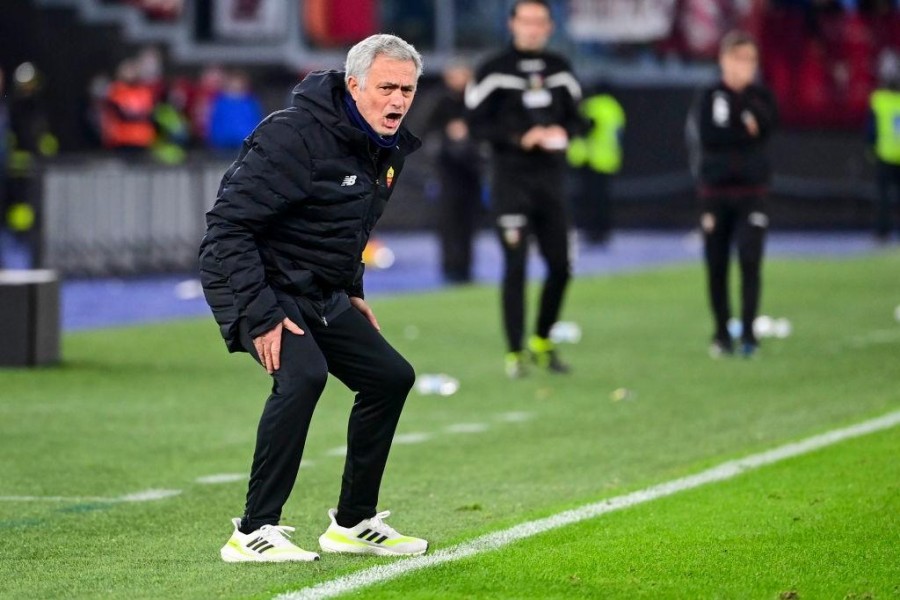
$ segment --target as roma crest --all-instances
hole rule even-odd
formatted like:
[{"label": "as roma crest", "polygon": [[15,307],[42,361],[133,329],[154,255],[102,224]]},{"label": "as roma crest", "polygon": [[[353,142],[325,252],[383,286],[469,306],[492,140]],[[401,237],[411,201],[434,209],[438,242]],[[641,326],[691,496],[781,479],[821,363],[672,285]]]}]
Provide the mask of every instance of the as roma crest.
[{"label": "as roma crest", "polygon": [[389,167],[386,174],[386,184],[389,189],[392,185],[394,177],[394,171],[393,167]]}]

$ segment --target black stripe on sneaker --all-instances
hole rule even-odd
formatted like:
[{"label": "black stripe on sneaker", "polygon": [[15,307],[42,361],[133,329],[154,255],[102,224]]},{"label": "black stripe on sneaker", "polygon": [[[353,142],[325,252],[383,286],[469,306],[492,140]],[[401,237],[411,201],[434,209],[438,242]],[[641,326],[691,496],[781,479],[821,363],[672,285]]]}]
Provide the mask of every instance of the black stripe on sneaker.
[{"label": "black stripe on sneaker", "polygon": [[362,538],[372,533],[372,530],[367,528],[364,531],[357,535],[357,538]]},{"label": "black stripe on sneaker", "polygon": [[270,549],[274,547],[274,545],[270,543],[268,543],[265,545],[257,549],[257,552],[261,554]]},{"label": "black stripe on sneaker", "polygon": [[370,542],[382,535],[380,533],[376,531],[377,532],[373,532],[370,536],[366,538],[367,539],[365,540]]},{"label": "black stripe on sneaker", "polygon": [[269,542],[265,540],[261,540],[255,545],[251,547],[254,551],[261,552],[260,548],[261,549],[264,546],[269,545]]},{"label": "black stripe on sneaker", "polygon": [[263,538],[260,537],[258,537],[253,540],[249,542],[248,542],[244,545],[249,548],[256,544]]},{"label": "black stripe on sneaker", "polygon": [[380,538],[373,543],[379,544],[383,544],[386,539],[387,541],[388,537],[387,535],[382,535],[381,538]]}]

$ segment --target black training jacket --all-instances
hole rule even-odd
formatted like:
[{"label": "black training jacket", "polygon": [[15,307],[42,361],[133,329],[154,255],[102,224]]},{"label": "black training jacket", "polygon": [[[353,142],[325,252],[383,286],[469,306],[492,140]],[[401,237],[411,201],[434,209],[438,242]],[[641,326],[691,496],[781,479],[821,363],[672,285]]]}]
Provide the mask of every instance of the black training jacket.
[{"label": "black training jacket", "polygon": [[[566,129],[570,138],[583,133],[588,126],[579,114],[578,105],[582,95],[581,88],[566,58],[551,52],[522,52],[511,47],[489,59],[477,69],[474,79],[467,88],[465,98],[470,129],[473,135],[490,143],[497,160],[512,167],[521,166],[528,169],[556,163],[565,164],[565,152],[525,151],[519,146],[522,135],[534,125],[559,125]],[[555,156],[558,160],[547,162],[548,155]]]},{"label": "black training jacket", "polygon": [[[739,189],[765,186],[769,183],[771,169],[766,151],[766,143],[777,124],[777,108],[774,98],[767,89],[759,85],[752,85],[739,94],[721,83],[714,87],[702,91],[694,102],[688,122],[688,141],[692,154],[696,178],[702,189]],[[755,137],[750,134],[744,122],[746,113],[753,115],[760,129],[759,135]]]},{"label": "black training jacket", "polygon": [[246,139],[237,159],[225,173],[214,206],[206,215],[207,230],[200,247],[201,282],[208,302],[230,351],[241,351],[236,325],[245,318],[252,337],[270,330],[285,317],[276,298],[276,290],[295,296],[324,299],[341,290],[352,296],[363,297],[361,258],[372,228],[381,215],[402,170],[405,156],[420,147],[420,141],[401,126],[396,147],[380,149],[364,133],[350,122],[342,103],[345,91],[344,72],[330,71],[310,74],[294,89],[292,106],[267,116]]}]

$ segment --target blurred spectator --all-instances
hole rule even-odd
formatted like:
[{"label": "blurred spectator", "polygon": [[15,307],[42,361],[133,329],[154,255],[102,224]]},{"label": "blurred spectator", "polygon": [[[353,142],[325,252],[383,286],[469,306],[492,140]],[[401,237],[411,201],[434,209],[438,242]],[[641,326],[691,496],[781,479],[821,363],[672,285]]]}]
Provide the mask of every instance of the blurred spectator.
[{"label": "blurred spectator", "polygon": [[875,223],[875,234],[880,241],[888,241],[893,228],[892,209],[893,202],[900,202],[900,57],[892,52],[884,52],[881,58],[881,85],[871,94],[872,126],[872,138],[877,164],[877,176],[878,198]]},{"label": "blurred spectator", "polygon": [[102,118],[110,84],[109,77],[104,73],[99,73],[90,78],[81,114],[82,120],[82,128],[85,138],[93,148],[99,148],[103,146],[102,124]]},{"label": "blurred spectator", "polygon": [[166,92],[166,85],[164,73],[164,68],[162,52],[157,47],[149,46],[142,49],[134,59],[137,72],[137,77],[139,82],[152,90],[154,101],[160,101]]},{"label": "blurred spectator", "polygon": [[221,91],[213,101],[210,113],[209,134],[209,145],[214,149],[224,151],[233,151],[239,149],[245,137],[253,130],[263,117],[261,104],[251,90],[249,79],[244,72],[235,70],[227,74]]},{"label": "blurred spectator", "polygon": [[3,233],[6,228],[6,218],[7,210],[5,198],[6,198],[6,181],[7,167],[9,159],[9,143],[10,131],[9,110],[6,101],[4,72],[0,67],[0,269],[3,269]]},{"label": "blurred spectator", "polygon": [[199,82],[188,101],[188,116],[191,123],[193,138],[203,145],[207,145],[209,140],[209,128],[213,101],[220,94],[225,78],[225,73],[223,69],[215,64],[207,67],[202,71]]},{"label": "blurred spectator", "polygon": [[[489,143],[493,151],[492,207],[504,258],[502,289],[502,313],[508,353],[505,358],[507,377],[517,378],[527,374],[526,359],[554,373],[567,373],[569,368],[559,357],[548,333],[560,315],[571,272],[569,245],[569,213],[563,191],[567,168],[565,154],[570,138],[583,133],[585,124],[576,107],[583,94],[566,58],[546,49],[554,27],[549,4],[544,0],[516,0],[510,10],[508,23],[513,43],[482,63],[466,92],[467,120],[473,134]],[[533,236],[547,268],[533,336],[528,337],[528,353],[524,346],[526,313],[525,290],[527,262]]]},{"label": "blurred spectator", "polygon": [[760,55],[755,40],[743,31],[732,31],[722,39],[720,54],[721,79],[718,83],[701,91],[692,107],[688,122],[689,148],[696,157],[696,177],[702,214],[700,221],[703,233],[708,295],[715,325],[710,354],[714,358],[734,354],[733,342],[727,325],[731,315],[728,274],[732,247],[737,248],[741,277],[741,353],[748,358],[754,355],[759,344],[753,330],[761,294],[761,275],[764,243],[768,220],[765,203],[771,172],[766,145],[777,124],[777,107],[769,90],[756,82]]},{"label": "blurred spectator", "polygon": [[157,129],[157,136],[152,148],[152,152],[155,159],[163,164],[174,165],[183,163],[186,158],[186,149],[190,139],[190,127],[186,116],[187,96],[184,88],[173,85],[169,89],[164,100],[156,104],[153,114],[153,120]]},{"label": "blurred spectator", "polygon": [[138,65],[132,60],[125,60],[120,64],[116,74],[116,79],[109,87],[102,117],[102,134],[105,147],[131,153],[149,150],[155,139],[156,133],[153,118],[155,101],[153,88],[139,81]]},{"label": "blurred spectator", "polygon": [[59,147],[56,137],[51,133],[48,116],[44,101],[42,75],[32,63],[26,62],[19,65],[14,72],[12,100],[10,106],[10,120],[12,147],[8,167],[6,224],[9,230],[28,246],[32,262],[37,260],[38,245],[37,184],[37,164],[43,158],[54,156],[58,153]]},{"label": "blurred spectator", "polygon": [[472,275],[471,270],[473,238],[481,212],[481,179],[478,145],[471,139],[465,117],[464,91],[472,76],[472,71],[467,65],[456,63],[447,67],[443,74],[443,88],[426,125],[426,132],[438,135],[440,140],[440,148],[438,156],[438,174],[440,186],[438,221],[438,232],[441,245],[443,279],[451,283],[463,283],[471,281]]},{"label": "blurred spectator", "polygon": [[575,168],[576,190],[574,206],[575,224],[582,228],[589,243],[604,244],[608,241],[612,228],[612,212],[610,192],[611,177],[621,169],[622,157],[622,139],[626,120],[624,110],[606,85],[600,85],[581,102],[580,108],[584,116],[591,121],[591,128],[587,135],[572,140],[567,153],[569,163]]},{"label": "blurred spectator", "polygon": [[51,132],[45,103],[42,76],[31,62],[25,62],[18,66],[14,73],[12,100],[10,108],[10,119],[14,140],[15,151],[28,153],[34,156],[54,156],[58,151],[58,142]]}]

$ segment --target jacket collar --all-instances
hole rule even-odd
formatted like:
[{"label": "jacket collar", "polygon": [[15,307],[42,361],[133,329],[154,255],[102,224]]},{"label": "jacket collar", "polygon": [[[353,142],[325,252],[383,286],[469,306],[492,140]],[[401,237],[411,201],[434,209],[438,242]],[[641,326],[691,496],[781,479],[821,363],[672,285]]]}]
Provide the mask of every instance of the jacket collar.
[{"label": "jacket collar", "polygon": [[[343,71],[330,70],[311,73],[293,89],[292,105],[309,113],[325,127],[331,131],[339,138],[367,150],[369,142],[368,135],[352,123],[343,106],[343,99],[346,92]],[[392,150],[406,155],[418,149],[421,145],[421,141],[407,129],[405,125],[401,125],[397,135],[396,145]]]}]

